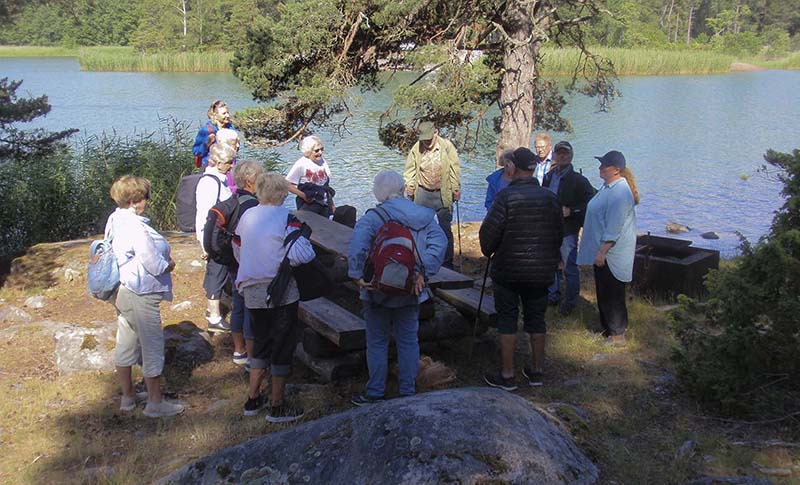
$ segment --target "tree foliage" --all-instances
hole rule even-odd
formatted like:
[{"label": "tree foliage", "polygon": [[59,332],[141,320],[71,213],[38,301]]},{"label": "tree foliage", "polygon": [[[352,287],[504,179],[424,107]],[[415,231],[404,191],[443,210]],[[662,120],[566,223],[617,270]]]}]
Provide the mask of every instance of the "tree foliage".
[{"label": "tree foliage", "polygon": [[708,304],[698,316],[699,307],[689,299],[673,317],[680,343],[675,353],[679,376],[689,391],[713,408],[727,414],[785,415],[797,411],[800,394],[800,355],[797,351],[800,341],[800,285],[800,148],[791,154],[779,153],[771,150],[765,155],[767,172],[778,176],[784,185],[785,205],[776,213],[770,234],[754,246],[745,241],[741,244],[742,256],[733,267],[713,271],[705,281],[709,292]]},{"label": "tree foliage", "polygon": [[[369,90],[381,87],[380,70],[401,67],[424,72],[419,81],[402,88],[385,114],[384,122],[397,118],[381,132],[383,141],[398,147],[408,137],[411,126],[421,118],[431,119],[447,133],[463,127],[466,141],[481,127],[500,128],[500,146],[527,146],[532,128],[564,128],[569,125],[559,116],[563,100],[556,87],[537,76],[536,65],[542,43],[550,39],[584,47],[584,24],[601,13],[597,2],[580,0],[559,2],[495,1],[414,0],[406,2],[379,0],[344,3],[331,0],[290,0],[279,5],[276,13],[248,29],[247,43],[237,52],[233,62],[234,73],[249,87],[256,99],[271,103],[259,128],[265,138],[278,142],[291,139],[310,129],[348,119],[351,87]],[[587,52],[575,70],[575,80],[585,81],[585,92],[605,100],[614,95],[611,65]],[[485,119],[492,104],[500,107],[500,121]]]},{"label": "tree foliage", "polygon": [[0,165],[12,160],[26,160],[63,149],[61,141],[77,131],[73,129],[56,132],[48,132],[42,129],[30,130],[22,130],[14,126],[18,123],[25,123],[46,115],[51,109],[46,96],[36,98],[18,99],[16,92],[23,81],[11,81],[3,77],[0,81]]}]

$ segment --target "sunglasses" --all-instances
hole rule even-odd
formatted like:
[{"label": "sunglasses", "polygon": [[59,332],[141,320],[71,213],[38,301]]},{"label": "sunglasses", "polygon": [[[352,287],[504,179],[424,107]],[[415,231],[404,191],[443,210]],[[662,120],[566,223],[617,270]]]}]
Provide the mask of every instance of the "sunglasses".
[{"label": "sunglasses", "polygon": [[314,153],[320,153],[324,151],[324,147],[320,147],[313,150]]}]

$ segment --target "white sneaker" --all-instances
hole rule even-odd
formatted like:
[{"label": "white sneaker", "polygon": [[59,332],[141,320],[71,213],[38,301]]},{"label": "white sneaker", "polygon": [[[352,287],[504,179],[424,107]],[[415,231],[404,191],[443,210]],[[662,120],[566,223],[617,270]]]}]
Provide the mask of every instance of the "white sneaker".
[{"label": "white sneaker", "polygon": [[147,392],[145,391],[143,392],[139,392],[132,396],[128,396],[122,395],[120,405],[120,410],[125,412],[129,412],[135,410],[136,406],[141,403],[146,401],[148,396]]},{"label": "white sneaker", "polygon": [[163,399],[160,403],[156,403],[148,402],[144,410],[144,415],[152,418],[167,417],[182,414],[185,410],[185,406],[182,404],[169,402]]}]

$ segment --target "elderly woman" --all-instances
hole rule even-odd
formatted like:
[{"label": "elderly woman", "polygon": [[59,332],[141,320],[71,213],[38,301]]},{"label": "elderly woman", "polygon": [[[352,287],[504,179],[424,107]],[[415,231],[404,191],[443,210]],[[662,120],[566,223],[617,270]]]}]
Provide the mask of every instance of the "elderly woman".
[{"label": "elderly woman", "polygon": [[209,156],[210,147],[216,142],[218,131],[223,128],[235,129],[232,123],[228,107],[224,101],[220,100],[214,100],[207,111],[208,121],[201,127],[196,136],[192,151],[195,157],[195,162],[197,167],[205,167]]},{"label": "elderly woman", "polygon": [[[391,170],[385,170],[375,175],[373,192],[378,202],[376,208],[368,211],[357,223],[354,229],[348,252],[348,275],[355,280],[359,286],[366,326],[367,358],[369,377],[365,392],[352,398],[352,403],[359,406],[384,400],[388,366],[388,352],[390,336],[394,334],[398,355],[399,379],[399,392],[401,396],[414,395],[419,362],[418,328],[419,324],[419,304],[429,298],[424,281],[438,272],[443,262],[447,245],[447,238],[438,223],[433,210],[416,204],[404,196],[405,182],[401,175]],[[373,286],[371,281],[365,281],[365,266],[379,228],[389,219],[399,222],[411,231],[417,251],[413,292],[408,294],[392,295],[385,294]]]},{"label": "elderly woman", "polygon": [[330,187],[330,179],[331,173],[328,165],[323,157],[324,147],[321,139],[315,135],[309,135],[302,139],[299,150],[305,155],[296,161],[287,174],[286,179],[289,183],[289,191],[296,196],[296,206],[298,210],[309,210],[327,218],[335,212],[335,206],[333,202],[333,191]]},{"label": "elderly woman", "polygon": [[625,295],[625,283],[632,281],[632,276],[636,242],[636,228],[635,207],[639,202],[639,195],[634,176],[630,169],[626,167],[626,160],[621,152],[613,150],[600,157],[596,157],[600,162],[599,172],[604,185],[590,201],[587,207],[581,243],[577,258],[577,265],[593,265],[598,309],[606,343],[613,345],[621,345],[625,343],[624,333],[628,325],[628,317]]},{"label": "elderly woman", "polygon": [[226,183],[227,174],[231,168],[236,152],[233,148],[225,144],[216,144],[211,147],[206,168],[196,187],[196,209],[195,224],[196,236],[203,250],[203,259],[207,259],[206,270],[203,285],[207,299],[207,307],[206,316],[209,332],[228,332],[229,328],[222,317],[220,306],[220,299],[224,287],[228,280],[228,269],[224,266],[217,263],[207,258],[207,253],[203,247],[204,229],[209,210],[217,203],[231,198],[232,194]]},{"label": "elderly woman", "polygon": [[255,187],[259,205],[248,210],[240,219],[235,232],[240,236],[239,267],[236,282],[237,289],[243,295],[245,304],[249,312],[254,339],[249,382],[249,395],[244,407],[244,415],[255,415],[266,404],[261,389],[267,366],[270,365],[271,381],[270,410],[266,419],[272,423],[293,421],[303,417],[303,409],[288,404],[284,398],[285,383],[290,371],[296,340],[299,294],[295,280],[291,278],[281,301],[270,301],[269,286],[278,273],[282,260],[287,256],[292,267],[309,262],[316,256],[309,240],[301,235],[290,248],[284,247],[285,236],[300,228],[300,224],[282,205],[289,192],[285,178],[275,173],[268,173],[257,176]]},{"label": "elderly woman", "polygon": [[172,283],[170,274],[176,265],[170,255],[170,244],[149,225],[149,219],[142,216],[150,196],[150,183],[147,179],[130,175],[122,177],[112,185],[109,193],[118,206],[107,221],[106,232],[112,239],[112,248],[119,265],[120,286],[114,303],[119,313],[115,353],[116,370],[123,393],[120,408],[123,412],[135,410],[136,403],[131,374],[131,367],[141,360],[148,398],[144,413],[148,417],[161,417],[179,414],[185,410],[182,404],[166,402],[162,396],[160,381],[164,364],[164,339],[159,307],[161,300],[172,300]]},{"label": "elderly woman", "polygon": [[[222,128],[218,130],[216,137],[216,143],[227,145],[234,149],[237,155],[241,146],[241,141],[237,132],[231,128]],[[232,168],[226,175],[228,187],[234,194],[236,192],[237,186],[233,172],[237,162],[236,156],[235,156],[232,163]]]}]

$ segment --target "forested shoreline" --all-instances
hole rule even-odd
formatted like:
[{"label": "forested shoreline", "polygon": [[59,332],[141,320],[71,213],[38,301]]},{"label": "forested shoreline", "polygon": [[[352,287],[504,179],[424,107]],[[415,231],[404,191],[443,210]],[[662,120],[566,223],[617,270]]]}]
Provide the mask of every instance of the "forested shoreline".
[{"label": "forested shoreline", "polygon": [[[232,51],[245,43],[248,29],[273,20],[292,3],[265,0],[144,0],[137,2],[118,0],[0,0],[0,44],[67,47],[94,46],[130,46],[140,53],[177,52]],[[800,49],[800,0],[770,1],[766,0],[609,0],[602,5],[607,11],[593,19],[586,30],[586,44],[602,47],[708,51],[740,57],[780,58]],[[480,50],[480,42],[466,40],[459,48]],[[314,16],[320,12],[308,11],[303,15]]]}]

